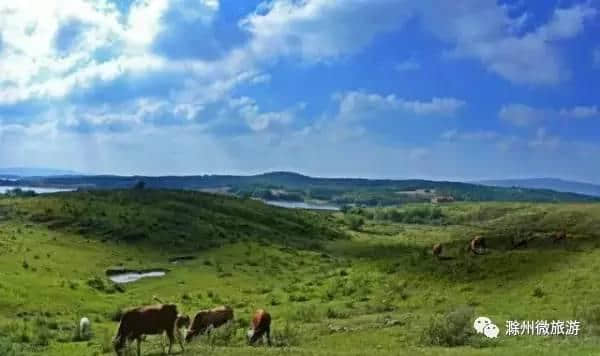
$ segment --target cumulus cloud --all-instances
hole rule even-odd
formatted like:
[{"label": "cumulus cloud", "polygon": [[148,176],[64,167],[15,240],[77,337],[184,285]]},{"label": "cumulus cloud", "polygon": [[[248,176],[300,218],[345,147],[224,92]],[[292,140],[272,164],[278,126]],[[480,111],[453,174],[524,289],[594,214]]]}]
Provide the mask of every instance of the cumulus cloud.
[{"label": "cumulus cloud", "polygon": [[399,72],[415,71],[421,68],[421,64],[417,61],[416,60],[411,58],[397,63],[394,65],[394,69]]},{"label": "cumulus cloud", "polygon": [[600,118],[600,110],[598,106],[594,105],[595,106],[577,106],[572,108],[566,109],[564,108],[559,111],[559,115],[563,117],[579,119],[592,118]]},{"label": "cumulus cloud", "polygon": [[503,106],[500,110],[499,117],[503,120],[509,122],[517,126],[529,126],[535,123],[538,123],[542,121],[547,117],[548,113],[546,111],[522,104],[511,104]]},{"label": "cumulus cloud", "polygon": [[277,111],[263,112],[255,100],[248,97],[241,97],[239,98],[234,98],[229,100],[229,107],[237,112],[237,113],[246,123],[251,130],[256,131],[263,131],[269,129],[273,129],[277,127],[284,127],[290,125],[293,121],[296,114],[305,108],[305,103],[300,103],[291,108],[281,111]]},{"label": "cumulus cloud", "polygon": [[[467,57],[477,59],[489,70],[514,83],[540,85],[555,84],[567,78],[569,74],[558,49],[557,42],[575,37],[583,31],[586,23],[598,13],[588,2],[566,8],[557,8],[548,22],[528,32],[523,32],[524,24],[529,17],[526,12],[515,17],[509,15],[509,7],[492,0],[463,0],[459,6],[453,3],[442,3],[433,0],[416,2],[392,0],[365,1],[361,0],[349,0],[342,3],[325,0],[294,1],[290,0],[275,0],[262,5],[258,11],[241,21],[241,26],[253,35],[252,46],[254,52],[273,56],[297,54],[307,61],[327,61],[333,58],[355,53],[369,43],[378,33],[400,29],[413,17],[422,17],[425,28],[454,47],[448,54],[455,58]],[[414,68],[414,63],[408,63],[403,68]]]},{"label": "cumulus cloud", "polygon": [[307,61],[321,61],[357,52],[370,42],[376,34],[398,28],[415,13],[410,1],[398,0],[381,0],[375,1],[353,0],[343,2],[324,0],[296,1],[291,0],[277,0],[263,3],[256,12],[248,16],[240,22],[241,26],[253,36],[252,47],[255,52],[272,56],[298,54]]},{"label": "cumulus cloud", "polygon": [[349,121],[362,121],[392,115],[423,116],[453,116],[467,104],[463,101],[455,98],[441,98],[435,97],[427,101],[411,100],[397,97],[392,94],[386,96],[374,93],[369,93],[361,91],[350,91],[334,95],[334,99],[339,102],[339,109],[338,118]]},{"label": "cumulus cloud", "polygon": [[596,106],[577,106],[570,108],[564,108],[557,110],[542,108],[537,108],[522,104],[509,104],[503,106],[500,110],[498,116],[503,120],[522,127],[540,123],[547,120],[566,119],[579,119],[600,118],[600,109]]},{"label": "cumulus cloud", "polygon": [[456,129],[452,129],[443,132],[440,137],[445,140],[452,141],[487,141],[494,140],[500,137],[498,133],[494,131],[484,131],[486,130],[474,131],[462,132]]},{"label": "cumulus cloud", "polygon": [[478,59],[491,71],[515,83],[541,85],[558,83],[568,77],[568,69],[565,67],[555,42],[575,37],[582,32],[587,21],[596,16],[596,11],[588,2],[568,8],[559,8],[555,10],[549,22],[532,31],[522,34],[515,34],[515,28],[519,28],[520,18],[510,18],[506,8],[498,5],[493,1],[467,0],[460,6],[450,3],[429,5],[424,15],[430,29],[441,38],[456,46],[450,55],[454,57],[470,57]]},{"label": "cumulus cloud", "polygon": [[533,148],[542,149],[548,149],[552,150],[557,149],[560,144],[560,139],[555,136],[548,135],[545,128],[539,128],[536,132],[535,138],[529,141],[529,146]]}]

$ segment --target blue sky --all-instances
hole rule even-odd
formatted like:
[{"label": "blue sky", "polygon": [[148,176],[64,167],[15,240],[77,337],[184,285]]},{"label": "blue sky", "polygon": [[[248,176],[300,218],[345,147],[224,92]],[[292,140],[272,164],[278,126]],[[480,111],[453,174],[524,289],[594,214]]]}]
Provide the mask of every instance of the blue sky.
[{"label": "blue sky", "polygon": [[288,170],[319,176],[449,179],[464,180],[550,176],[600,183],[600,2],[596,0],[572,1],[405,0],[283,0],[261,1],[206,0],[99,0],[43,1],[32,7],[24,2],[0,1],[0,167],[20,166],[61,168],[90,173],[142,174],[249,174],[273,170]]}]

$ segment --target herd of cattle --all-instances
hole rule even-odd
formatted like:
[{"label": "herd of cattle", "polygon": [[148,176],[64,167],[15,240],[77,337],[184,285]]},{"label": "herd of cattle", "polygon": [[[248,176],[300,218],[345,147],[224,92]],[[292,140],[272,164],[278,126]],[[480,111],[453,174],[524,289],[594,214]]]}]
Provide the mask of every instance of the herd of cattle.
[{"label": "herd of cattle", "polygon": [[[474,254],[481,255],[486,253],[486,246],[484,238],[480,236],[477,236],[471,240],[468,246],[468,250]],[[441,260],[445,259],[449,259],[452,257],[443,256],[443,247],[441,243],[438,243],[432,246],[432,255]],[[567,236],[566,231],[558,231],[553,233],[551,237],[553,242],[558,242],[566,240]],[[513,242],[513,248],[525,246],[529,240],[524,239],[517,242]]]},{"label": "herd of cattle", "polygon": [[[183,351],[184,349],[184,339],[187,344],[196,336],[208,333],[213,329],[221,326],[233,320],[234,316],[233,309],[227,306],[222,306],[207,310],[198,311],[192,322],[189,316],[179,313],[176,304],[160,304],[135,308],[124,312],[121,318],[117,333],[113,341],[115,350],[118,356],[122,355],[128,341],[137,340],[137,355],[141,356],[141,342],[146,335],[161,335],[166,333],[169,341],[168,355],[170,354],[176,338]],[[249,344],[254,344],[266,336],[267,344],[271,345],[270,333],[271,317],[269,313],[261,308],[254,313],[251,323],[251,328],[247,334]]]},{"label": "herd of cattle", "polygon": [[[184,351],[184,340],[188,343],[196,336],[209,333],[211,329],[217,328],[234,319],[233,309],[225,305],[208,310],[199,311],[192,321],[188,315],[179,314],[176,304],[166,304],[161,302],[160,304],[135,308],[127,311],[122,315],[117,333],[114,340],[114,345],[117,355],[121,356],[128,341],[137,340],[137,355],[141,356],[141,341],[145,335],[158,335],[167,334],[169,341],[168,353],[170,354],[176,338]],[[248,332],[247,336],[249,344],[254,344],[266,336],[268,345],[271,345],[270,333],[271,317],[269,313],[262,309],[258,309],[253,316],[251,323],[251,328]],[[486,246],[485,241],[480,235],[470,241],[468,248],[470,252],[480,255],[486,253]],[[437,259],[444,259],[451,258],[442,256],[443,248],[441,243],[433,245],[432,252]],[[555,242],[565,240],[567,234],[563,231],[555,233],[552,238]],[[82,318],[79,329],[89,328],[89,322],[88,318]]]}]

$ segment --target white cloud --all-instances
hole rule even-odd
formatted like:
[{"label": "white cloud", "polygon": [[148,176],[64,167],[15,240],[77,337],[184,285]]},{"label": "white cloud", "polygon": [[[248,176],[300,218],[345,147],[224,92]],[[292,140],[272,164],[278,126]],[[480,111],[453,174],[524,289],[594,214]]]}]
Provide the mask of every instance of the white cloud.
[{"label": "white cloud", "polygon": [[579,119],[600,118],[600,108],[597,106],[577,106],[570,108],[563,108],[559,110],[537,108],[521,104],[509,104],[503,106],[499,112],[500,119],[510,122],[515,125],[523,127],[528,126],[548,120],[567,119]]},{"label": "white cloud", "polygon": [[241,97],[239,98],[234,98],[229,100],[229,107],[235,110],[246,123],[251,130],[256,131],[262,131],[279,127],[284,127],[293,123],[296,114],[305,108],[305,103],[300,103],[291,108],[281,111],[262,112],[259,106],[254,99],[247,97]]},{"label": "white cloud", "polygon": [[320,61],[355,53],[369,43],[376,34],[400,27],[414,12],[409,1],[399,0],[381,0],[375,1],[353,0],[346,1],[314,0],[303,1],[285,0],[276,0],[263,3],[256,12],[248,16],[240,22],[241,26],[253,35],[252,48],[255,53],[271,57],[281,55],[298,54],[307,61]]},{"label": "white cloud", "polygon": [[[454,47],[450,53],[451,57],[467,57],[477,59],[489,70],[514,83],[541,85],[556,84],[569,77],[569,72],[562,60],[556,41],[571,39],[584,31],[585,23],[596,16],[597,12],[588,2],[566,8],[557,8],[548,22],[529,32],[521,33],[530,14],[523,13],[515,17],[509,16],[509,7],[492,0],[463,0],[459,6],[452,2],[444,3],[432,0],[419,1],[379,0],[375,1],[351,0],[340,2],[325,0],[274,0],[263,4],[258,11],[241,21],[241,26],[254,36],[251,44],[252,52],[259,57],[276,57],[282,55],[298,55],[307,61],[328,61],[334,58],[355,53],[366,46],[378,33],[401,29],[407,21],[416,16],[423,17],[425,28]],[[415,69],[415,63],[408,62],[403,65],[399,65],[399,69]]]},{"label": "white cloud", "polygon": [[125,37],[128,43],[135,49],[144,51],[150,45],[162,28],[160,20],[164,13],[168,8],[169,4],[169,0],[136,0],[131,5],[128,16]]},{"label": "white cloud", "polygon": [[592,118],[600,118],[600,111],[599,107],[594,105],[595,106],[578,106],[568,109],[561,109],[559,113],[563,117],[579,119]]},{"label": "white cloud", "polygon": [[411,58],[398,63],[394,66],[394,70],[401,72],[413,71],[417,70],[421,68],[421,64],[414,59]]},{"label": "white cloud", "polygon": [[[176,10],[182,15],[209,22],[220,6],[217,0],[134,0],[127,15],[120,13],[113,3],[105,0],[92,1],[80,0],[65,1],[47,0],[33,6],[26,2],[0,1],[2,50],[0,54],[0,71],[3,75],[3,82],[11,84],[0,87],[0,104],[10,104],[36,98],[61,98],[78,89],[86,89],[100,82],[111,81],[126,75],[161,73],[185,74],[189,78],[196,76],[206,77],[207,81],[224,80],[236,76],[243,71],[241,66],[227,67],[227,63],[214,63],[186,61],[170,61],[152,52],[151,45],[158,35],[164,28],[163,20],[166,12]],[[56,45],[66,35],[67,48]]]},{"label": "white cloud", "polygon": [[338,118],[351,121],[359,121],[378,118],[384,114],[400,114],[418,116],[453,116],[462,108],[467,104],[463,101],[455,98],[439,98],[435,97],[428,101],[409,100],[403,98],[399,98],[392,94],[385,96],[373,93],[368,93],[360,91],[352,91],[338,94],[333,97],[339,102]]},{"label": "white cloud", "polygon": [[481,130],[477,131],[461,132],[455,129],[445,131],[441,134],[441,138],[445,140],[452,141],[489,141],[494,140],[499,138],[500,136],[497,132]]},{"label": "white cloud", "polygon": [[430,150],[426,148],[413,148],[408,150],[408,157],[412,160],[422,160],[427,158],[430,154]]},{"label": "white cloud", "polygon": [[520,35],[515,34],[515,30],[521,26],[521,18],[510,18],[506,7],[498,6],[495,1],[465,0],[458,6],[452,3],[427,2],[423,12],[428,27],[439,37],[456,46],[450,54],[454,57],[469,57],[478,59],[489,70],[515,83],[541,85],[556,84],[568,77],[568,70],[563,63],[555,42],[571,38],[583,31],[585,22],[596,16],[596,10],[586,3],[563,9],[556,9],[550,21],[534,30]]},{"label": "white cloud", "polygon": [[583,32],[585,21],[592,19],[597,15],[597,10],[592,7],[590,2],[586,2],[569,8],[557,8],[554,12],[552,18],[549,22],[538,29],[536,34],[542,39],[546,41],[553,41],[571,38]]},{"label": "white cloud", "polygon": [[543,110],[534,108],[530,106],[521,104],[510,104],[503,106],[500,110],[499,115],[500,119],[510,122],[517,126],[528,126],[545,120],[549,113]]},{"label": "white cloud", "polygon": [[560,144],[560,140],[557,136],[549,136],[544,128],[539,128],[536,132],[535,138],[530,141],[529,144],[530,147],[538,149],[548,149],[552,150],[557,149]]}]

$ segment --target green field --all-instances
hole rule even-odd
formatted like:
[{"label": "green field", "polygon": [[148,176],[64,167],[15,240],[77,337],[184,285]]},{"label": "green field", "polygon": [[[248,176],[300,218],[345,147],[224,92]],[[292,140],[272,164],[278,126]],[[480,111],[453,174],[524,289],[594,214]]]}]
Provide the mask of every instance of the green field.
[{"label": "green field", "polygon": [[[111,340],[117,329],[116,315],[123,308],[152,303],[152,295],[178,304],[181,311],[192,315],[198,310],[224,304],[234,307],[236,322],[188,345],[186,355],[499,355],[595,355],[600,347],[600,204],[458,203],[432,208],[427,204],[390,208],[353,209],[345,213],[309,212],[270,207],[260,202],[200,193],[167,191],[115,191],[64,193],[26,198],[0,198],[0,355],[94,355],[113,354]],[[505,320],[579,320],[582,324],[579,336],[504,336]],[[244,336],[253,309],[264,308],[273,314],[273,347],[247,347]],[[145,279],[119,287],[108,280],[104,272],[115,265],[135,269],[168,268],[166,277]],[[472,333],[472,320],[481,314],[489,317],[501,328],[501,336],[494,341]],[[489,252],[478,257],[465,251],[469,239],[479,234],[488,240]],[[92,320],[92,338],[80,341],[74,337],[78,320],[84,315]],[[150,335],[142,345],[143,355],[162,355],[163,338]],[[429,252],[434,243],[443,243],[445,260],[439,261]],[[554,243],[551,235],[558,230],[567,231],[567,241]],[[197,258],[174,265],[169,258],[191,254]]]}]

